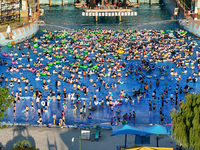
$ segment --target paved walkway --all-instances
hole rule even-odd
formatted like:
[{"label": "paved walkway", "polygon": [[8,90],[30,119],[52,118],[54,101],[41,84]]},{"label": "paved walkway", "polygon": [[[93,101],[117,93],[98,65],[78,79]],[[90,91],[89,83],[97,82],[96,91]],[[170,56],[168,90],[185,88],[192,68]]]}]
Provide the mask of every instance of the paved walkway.
[{"label": "paved walkway", "polygon": [[[78,150],[79,148],[79,144],[77,139],[73,144],[71,141],[72,137],[79,137],[81,131],[77,129],[59,128],[50,128],[42,127],[44,128],[34,127],[11,127],[1,130],[0,131],[0,147],[3,147],[3,150],[10,150],[13,146],[14,143],[21,139],[25,140],[25,139],[30,141],[32,145],[36,146],[37,149],[42,150]],[[112,132],[112,130],[102,130],[101,134],[102,136],[98,142],[84,141],[82,141],[82,150],[115,150],[116,146],[119,145],[124,145],[124,139],[125,139],[124,135],[112,136],[110,136]],[[159,138],[159,146],[162,147],[171,147],[175,148],[175,143],[171,138],[170,136],[164,135],[160,135]],[[135,145],[135,136],[133,135],[128,135],[127,141],[128,147],[130,147]],[[150,142],[151,144],[147,146],[156,146],[156,137],[155,135],[151,135]],[[93,132],[94,128],[93,130],[90,132]]]}]

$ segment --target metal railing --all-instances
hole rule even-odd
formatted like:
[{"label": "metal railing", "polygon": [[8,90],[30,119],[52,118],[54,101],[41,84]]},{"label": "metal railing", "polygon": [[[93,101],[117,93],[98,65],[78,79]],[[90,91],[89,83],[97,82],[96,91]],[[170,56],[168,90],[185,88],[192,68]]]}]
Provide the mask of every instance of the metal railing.
[{"label": "metal railing", "polygon": [[37,25],[41,26],[45,26],[46,25],[44,21],[42,20],[38,20],[37,23]]}]

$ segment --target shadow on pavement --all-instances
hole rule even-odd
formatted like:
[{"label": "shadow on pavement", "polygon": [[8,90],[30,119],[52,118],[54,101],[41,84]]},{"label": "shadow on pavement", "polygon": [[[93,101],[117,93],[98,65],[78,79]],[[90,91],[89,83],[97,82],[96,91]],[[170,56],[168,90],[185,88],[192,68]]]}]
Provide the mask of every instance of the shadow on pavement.
[{"label": "shadow on pavement", "polygon": [[0,143],[0,150],[2,150],[3,146],[1,142]]},{"label": "shadow on pavement", "polygon": [[47,139],[48,149],[51,150],[57,150],[57,143],[55,137],[54,138],[54,144],[50,144],[49,139],[47,134]]},{"label": "shadow on pavement", "polygon": [[[36,147],[36,145],[35,141],[33,137],[29,135],[29,131],[28,131],[27,127],[23,126],[15,126],[13,129],[13,139],[7,142],[7,143],[4,148],[2,145],[3,149],[4,149],[8,150],[12,148],[13,148],[13,144],[20,140],[28,140],[31,144],[31,145]],[[1,144],[0,142],[0,146],[1,148]]]},{"label": "shadow on pavement", "polygon": [[[65,132],[60,134],[60,137],[63,142],[69,150],[78,150],[79,148],[79,141],[77,139],[80,135],[80,130],[77,130],[71,129]],[[75,139],[73,143],[72,144],[72,140],[73,136]]]}]

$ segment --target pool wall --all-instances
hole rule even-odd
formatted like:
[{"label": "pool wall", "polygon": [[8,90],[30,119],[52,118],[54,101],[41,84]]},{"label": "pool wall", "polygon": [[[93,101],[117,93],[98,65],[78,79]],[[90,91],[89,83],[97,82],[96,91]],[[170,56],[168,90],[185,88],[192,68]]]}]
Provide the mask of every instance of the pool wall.
[{"label": "pool wall", "polygon": [[200,37],[200,21],[198,20],[186,20],[181,23],[183,24],[181,24],[184,29],[195,35]]},{"label": "pool wall", "polygon": [[[200,20],[192,20],[194,19],[190,16],[186,16],[186,19],[184,20],[179,21],[180,24],[182,28],[183,28],[193,34],[200,37]],[[177,7],[180,9],[179,14],[177,17],[177,19],[181,19],[185,18],[184,15],[184,11],[179,3],[178,4],[176,0],[163,0],[165,4],[169,10],[169,12],[173,15],[174,8]]]},{"label": "pool wall", "polygon": [[17,28],[13,29],[12,30],[14,37],[14,39],[7,39],[8,35],[7,35],[6,31],[0,32],[0,45],[3,46],[10,44],[15,44],[26,40],[31,38],[36,34],[39,29],[39,26],[37,24],[37,19],[35,20],[31,23],[29,23],[27,24],[22,27]]}]

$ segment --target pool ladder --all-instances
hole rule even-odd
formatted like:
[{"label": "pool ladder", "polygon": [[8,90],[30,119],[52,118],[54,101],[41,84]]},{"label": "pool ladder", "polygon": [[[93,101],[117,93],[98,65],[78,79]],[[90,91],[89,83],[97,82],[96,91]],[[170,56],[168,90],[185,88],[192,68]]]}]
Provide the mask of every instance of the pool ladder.
[{"label": "pool ladder", "polygon": [[183,20],[179,20],[179,24],[182,26],[188,26],[189,25],[189,21],[186,19],[181,19]]}]

